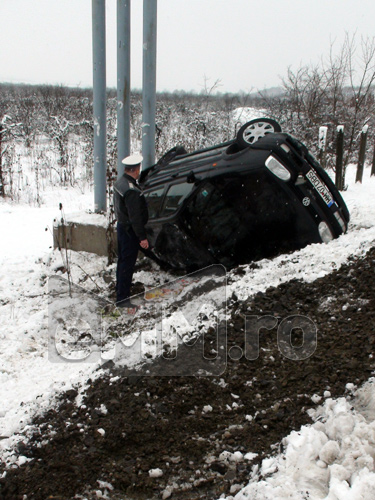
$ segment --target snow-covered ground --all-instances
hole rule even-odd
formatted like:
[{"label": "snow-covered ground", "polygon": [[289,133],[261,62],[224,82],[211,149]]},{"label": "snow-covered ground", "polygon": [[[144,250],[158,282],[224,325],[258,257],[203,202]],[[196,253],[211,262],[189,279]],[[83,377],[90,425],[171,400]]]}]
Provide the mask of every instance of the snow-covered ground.
[{"label": "snow-covered ground", "polygon": [[[60,202],[81,211],[92,203],[92,196],[77,195],[73,190],[60,190],[50,193],[50,202],[40,208],[27,205],[17,205],[1,200],[0,205],[0,230],[1,234],[0,257],[0,329],[1,351],[0,386],[0,434],[2,438],[9,436],[11,441],[14,433],[23,430],[34,412],[40,412],[50,404],[55,394],[62,390],[66,390],[79,381],[84,383],[89,372],[97,367],[68,364],[53,364],[48,361],[47,337],[48,288],[47,281],[54,269],[62,265],[57,253],[52,251],[52,238],[51,231],[54,217],[62,217],[57,207]],[[1,449],[7,448],[9,439],[1,439]]]},{"label": "snow-covered ground", "polygon": [[[11,449],[19,433],[27,433],[27,427],[33,414],[41,412],[51,404],[58,393],[79,383],[84,389],[86,378],[100,375],[99,363],[52,363],[48,355],[48,277],[59,273],[58,269],[63,263],[61,253],[52,250],[52,235],[48,227],[52,229],[53,218],[62,217],[57,204],[62,203],[66,213],[83,211],[93,207],[92,194],[62,189],[43,193],[44,204],[39,208],[24,204],[14,204],[0,200],[0,230],[2,235],[0,249],[0,338],[2,343],[0,377],[0,437],[0,452],[4,460],[22,462]],[[235,495],[236,500],[249,499],[349,499],[370,498],[375,485],[374,465],[375,451],[375,384],[371,381],[356,392],[354,408],[344,399],[333,401],[327,393],[325,404],[314,411],[315,425],[307,426],[285,438],[285,451],[281,456],[263,462],[261,472],[265,478],[260,482],[254,470],[254,480]],[[244,299],[253,294],[294,278],[311,281],[328,273],[342,264],[352,255],[361,256],[375,243],[375,178],[370,178],[369,167],[365,171],[363,184],[355,184],[355,169],[350,167],[347,176],[348,189],[343,195],[352,216],[348,233],[326,245],[311,245],[290,255],[259,262],[256,269],[244,265],[245,276],[230,275],[227,296],[235,292],[239,299]],[[100,277],[106,270],[106,259],[83,253],[70,252],[73,278],[77,283],[85,274],[95,276],[97,287],[105,289],[105,283]],[[151,278],[142,271],[134,278],[146,282]],[[95,284],[88,280],[84,284],[92,291]],[[345,480],[351,476],[351,488]],[[151,286],[155,284],[151,279],[147,284]],[[308,488],[311,494],[307,497],[305,492]]]},{"label": "snow-covered ground", "polygon": [[234,122],[236,123],[240,123],[242,125],[251,120],[258,118],[262,118],[268,116],[260,109],[248,107],[239,107],[234,110],[232,114]]}]

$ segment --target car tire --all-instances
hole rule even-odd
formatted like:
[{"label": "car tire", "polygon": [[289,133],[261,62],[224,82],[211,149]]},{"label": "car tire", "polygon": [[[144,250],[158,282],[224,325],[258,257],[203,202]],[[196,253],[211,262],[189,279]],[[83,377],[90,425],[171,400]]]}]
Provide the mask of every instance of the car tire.
[{"label": "car tire", "polygon": [[237,134],[237,141],[241,147],[247,147],[253,144],[263,137],[268,134],[273,133],[281,132],[281,127],[275,120],[267,118],[261,118],[257,119],[254,119],[244,124],[239,130]]}]

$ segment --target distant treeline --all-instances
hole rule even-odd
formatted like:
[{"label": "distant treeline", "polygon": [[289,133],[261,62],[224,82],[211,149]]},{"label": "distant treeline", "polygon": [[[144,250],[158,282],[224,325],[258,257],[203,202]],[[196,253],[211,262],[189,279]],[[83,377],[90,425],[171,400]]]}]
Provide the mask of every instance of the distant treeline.
[{"label": "distant treeline", "polygon": [[[93,145],[93,89],[86,89],[47,85],[0,84],[0,194],[10,193],[15,171],[23,170],[22,157],[29,155],[33,165],[43,165],[44,172],[49,168],[59,173],[59,178],[62,184],[74,184],[77,176],[77,163],[83,164],[88,180],[92,181]],[[215,95],[210,88],[199,94],[179,92],[171,93],[164,92],[157,95],[156,127],[156,159],[177,144],[182,144],[187,150],[191,151],[233,138],[241,123],[234,120],[233,109],[256,104],[257,99],[243,94],[239,95],[225,94]],[[108,169],[110,173],[116,169],[117,159],[116,131],[117,115],[117,98],[115,89],[109,89],[107,97],[107,149]],[[140,91],[132,91],[131,96],[131,147],[133,151],[142,149],[142,96]]]},{"label": "distant treeline", "polygon": [[[210,88],[206,81],[200,94],[179,91],[158,93],[156,111],[156,133],[155,142],[157,159],[174,146],[180,144],[190,151],[233,139],[244,118],[233,111],[239,108],[257,108],[259,116],[267,116],[277,120],[284,131],[292,134],[306,144],[315,155],[319,156],[318,143],[319,127],[324,126],[328,128],[325,158],[327,167],[335,168],[337,126],[344,126],[344,166],[358,160],[359,140],[363,126],[368,125],[367,151],[372,156],[375,133],[375,102],[374,95],[375,73],[375,39],[362,40],[360,48],[362,57],[360,66],[353,64],[359,52],[354,39],[348,36],[336,57],[331,49],[328,59],[319,66],[302,66],[296,70],[288,69],[287,74],[282,80],[281,92],[262,92],[231,94],[219,93],[220,82],[215,82]],[[61,182],[74,183],[78,155],[87,173],[87,178],[91,183],[93,154],[93,116],[92,89],[45,85],[20,85],[2,83],[0,87],[0,194],[4,194],[9,184],[9,173],[20,167],[19,148],[22,144],[36,158],[43,142],[43,163],[58,171]],[[117,96],[115,89],[108,89],[107,102],[107,154],[109,171],[114,171],[117,162],[116,131]],[[131,92],[131,150],[141,150],[142,126],[142,95],[138,89]],[[48,148],[55,155],[44,162]]]}]

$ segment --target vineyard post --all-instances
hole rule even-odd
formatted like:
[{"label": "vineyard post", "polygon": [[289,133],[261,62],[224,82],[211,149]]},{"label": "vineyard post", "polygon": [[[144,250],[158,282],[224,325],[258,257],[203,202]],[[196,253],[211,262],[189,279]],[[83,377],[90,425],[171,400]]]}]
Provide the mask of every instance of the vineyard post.
[{"label": "vineyard post", "polygon": [[319,150],[319,161],[322,167],[325,168],[326,164],[326,157],[325,153],[326,149],[326,143],[328,127],[326,126],[321,126],[319,129],[319,140],[318,144]]},{"label": "vineyard post", "polygon": [[344,126],[341,125],[337,127],[336,150],[336,171],[335,184],[338,190],[344,190],[344,181],[343,160],[344,138]]},{"label": "vineyard post", "polygon": [[366,150],[367,139],[368,129],[368,125],[365,125],[363,128],[361,133],[360,144],[359,158],[358,163],[356,177],[356,182],[358,182],[362,183],[364,167]]},{"label": "vineyard post", "polygon": [[371,176],[375,176],[375,144],[374,146],[373,159],[372,163]]}]

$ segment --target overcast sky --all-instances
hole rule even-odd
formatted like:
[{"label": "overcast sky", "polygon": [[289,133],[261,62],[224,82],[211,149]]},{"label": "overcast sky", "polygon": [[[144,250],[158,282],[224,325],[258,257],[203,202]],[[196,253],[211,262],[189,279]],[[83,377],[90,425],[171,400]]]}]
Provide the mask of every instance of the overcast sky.
[{"label": "overcast sky", "polygon": [[[375,34],[375,0],[158,0],[158,46],[157,91],[192,90],[199,92],[204,86],[205,78],[210,86],[218,79],[222,85],[217,89],[223,92],[251,91],[280,85],[280,77],[286,75],[288,66],[297,69],[301,64],[318,63],[322,56],[328,55],[332,40],[338,51],[346,32],[356,34],[359,42],[361,36],[372,38]],[[0,82],[45,83],[89,87],[92,83],[91,0],[0,0]],[[132,0],[132,62],[131,87],[140,89],[142,82],[142,0]],[[107,30],[107,83],[109,87],[116,87],[116,0],[106,0]]]}]

